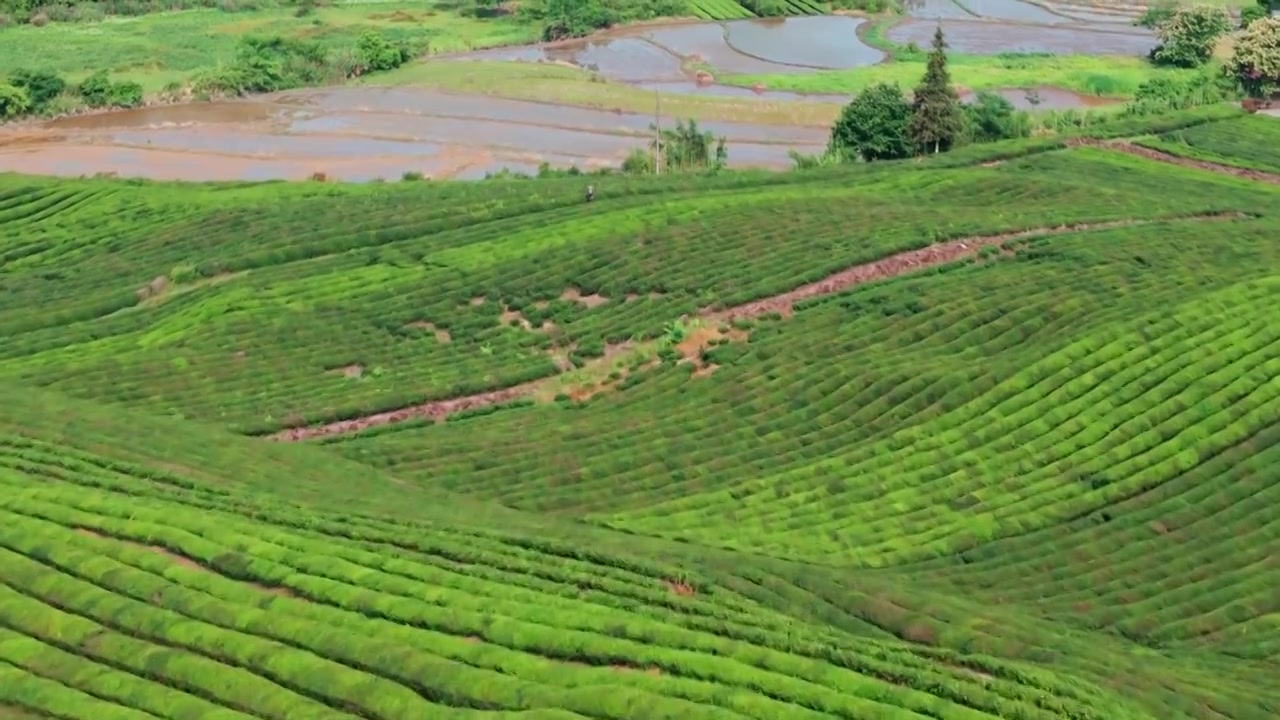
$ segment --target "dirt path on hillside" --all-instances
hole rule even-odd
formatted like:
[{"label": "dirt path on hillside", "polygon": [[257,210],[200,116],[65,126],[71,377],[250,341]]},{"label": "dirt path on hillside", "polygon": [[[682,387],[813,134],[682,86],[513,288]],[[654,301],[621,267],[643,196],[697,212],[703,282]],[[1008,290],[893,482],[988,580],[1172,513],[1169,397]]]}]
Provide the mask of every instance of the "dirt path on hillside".
[{"label": "dirt path on hillside", "polygon": [[1280,175],[1271,173],[1179,156],[1166,152],[1138,145],[1128,140],[1101,140],[1090,138],[1079,138],[1066,141],[1067,147],[1093,147],[1130,154],[1154,161],[1217,173],[1251,180],[1280,185]]},{"label": "dirt path on hillside", "polygon": [[[705,309],[697,317],[710,322],[726,322],[776,313],[789,318],[796,303],[804,300],[838,293],[858,285],[908,274],[928,268],[957,261],[976,254],[984,248],[1019,240],[1077,232],[1139,226],[1175,221],[1243,219],[1247,215],[1232,212],[1213,214],[1169,217],[1153,220],[1123,220],[1092,223],[1078,223],[984,236],[968,237],[896,254],[874,261],[853,266],[817,281],[774,296],[719,310]],[[288,429],[269,436],[274,441],[297,441],[357,432],[367,428],[400,422],[416,418],[427,418],[439,421],[454,413],[464,410],[495,405],[533,396],[561,376],[555,375],[546,378],[479,394],[430,402],[353,419],[313,426]],[[696,354],[702,347],[685,351]]]}]

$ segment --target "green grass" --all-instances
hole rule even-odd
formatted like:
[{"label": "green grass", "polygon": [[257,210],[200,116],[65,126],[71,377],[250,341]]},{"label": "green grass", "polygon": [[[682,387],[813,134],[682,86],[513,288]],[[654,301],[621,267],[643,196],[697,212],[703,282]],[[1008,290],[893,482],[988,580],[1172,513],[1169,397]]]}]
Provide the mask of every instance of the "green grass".
[{"label": "green grass", "polygon": [[[952,82],[959,88],[976,91],[1024,87],[1056,87],[1088,95],[1121,99],[1131,97],[1142,83],[1157,77],[1186,78],[1194,71],[1155,68],[1141,58],[1105,56],[974,56],[955,53],[948,56]],[[748,86],[758,82],[771,89],[810,93],[856,93],[871,85],[882,82],[897,83],[905,89],[913,88],[924,74],[926,64],[923,58],[907,58],[856,69],[823,71],[801,74],[755,75],[728,75],[720,78],[723,82]]]},{"label": "green grass", "polygon": [[195,10],[127,18],[115,17],[96,23],[57,23],[38,28],[28,25],[0,28],[0,67],[29,67],[57,72],[75,81],[102,68],[121,78],[139,81],[148,92],[159,90],[170,82],[184,82],[197,73],[233,61],[240,38],[248,34],[274,34],[319,40],[332,47],[350,48],[362,31],[376,28],[391,39],[430,44],[432,52],[454,52],[475,48],[524,43],[536,39],[533,27],[507,19],[470,19],[420,4],[382,3],[323,6],[307,16],[298,18],[290,7],[239,13],[210,10]]},{"label": "green grass", "polygon": [[[195,185],[0,176],[0,539],[0,718],[448,718],[520,720],[814,720],[868,718],[959,720],[1271,720],[1280,706],[1279,564],[1280,340],[1280,188],[1053,139],[974,147],[926,160],[778,174],[603,179],[591,206],[580,201],[581,180],[472,183]],[[553,347],[591,371],[608,344],[632,339],[632,354],[599,394],[484,408],[438,423],[407,421],[313,442],[282,443],[232,433],[342,417],[551,375]],[[805,299],[786,318],[767,313],[727,328],[680,318],[785,292],[848,266],[963,238],[986,249],[945,264]],[[1260,119],[1218,109],[1117,124],[1098,133],[1129,137],[1179,131],[1198,138],[1268,137]],[[561,297],[567,286],[608,298],[600,305]],[[361,377],[325,372],[358,362]],[[721,332],[684,358],[688,342]]]},{"label": "green grass", "polygon": [[1263,115],[1253,115],[1235,122],[1175,131],[1137,141],[1140,145],[1185,157],[1265,172],[1280,173],[1280,118]]},{"label": "green grass", "polygon": [[[393,71],[369,76],[365,83],[386,86],[412,86],[527,100],[545,101],[583,107],[651,114],[655,106],[655,93],[624,84],[609,82],[585,69],[548,63],[470,61],[411,63]],[[719,121],[830,127],[840,108],[832,103],[797,101],[778,101],[742,100],[724,97],[697,97],[665,92],[661,98],[663,113],[677,117]]]}]

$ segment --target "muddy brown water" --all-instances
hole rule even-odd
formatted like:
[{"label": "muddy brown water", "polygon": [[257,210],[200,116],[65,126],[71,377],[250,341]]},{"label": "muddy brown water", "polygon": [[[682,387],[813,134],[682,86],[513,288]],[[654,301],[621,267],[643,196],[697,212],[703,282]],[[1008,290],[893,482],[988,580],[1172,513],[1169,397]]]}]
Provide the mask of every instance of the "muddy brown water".
[{"label": "muddy brown water", "polygon": [[866,19],[843,16],[816,16],[731,21],[725,23],[724,43],[738,53],[777,64],[818,69],[845,69],[875,64],[885,59],[886,55],[883,51],[866,45],[857,35],[858,28],[865,23]]},{"label": "muddy brown water", "polygon": [[1018,0],[959,0],[963,7],[978,17],[987,19],[1050,25],[1071,22],[1068,18],[1053,13],[1040,6]]},{"label": "muddy brown water", "polygon": [[904,0],[909,17],[920,19],[987,19],[1044,25],[1081,24],[1093,24],[1131,26],[1136,13],[1128,13],[1095,11],[1082,6],[1048,1],[1036,3],[1023,2],[1019,0],[918,0]]},{"label": "muddy brown water", "polygon": [[[541,163],[588,168],[617,166],[630,150],[647,144],[651,116],[401,88],[350,87],[272,95],[248,103],[229,102],[183,105],[65,119],[46,124],[46,138],[6,145],[5,131],[0,131],[0,170],[69,176],[105,173],[161,179],[210,180],[302,179],[316,173],[351,182],[395,178],[411,170],[433,177],[477,178],[504,168],[531,173]],[[826,142],[825,129],[709,122],[701,124],[710,132],[727,137],[731,164],[741,167],[788,167],[788,149],[817,152]]]},{"label": "muddy brown water", "polygon": [[921,47],[927,47],[931,41],[937,24],[941,23],[948,45],[957,52],[991,55],[1002,53],[1033,53],[1143,56],[1157,44],[1154,35],[1135,28],[1122,29],[1117,27],[1045,25],[1026,26],[983,20],[943,20],[939,21],[925,20],[907,20],[890,29],[886,36],[894,42],[902,44],[915,43]]},{"label": "muddy brown water", "polygon": [[815,69],[841,69],[874,64],[883,60],[886,54],[861,42],[856,32],[866,19],[841,16],[820,16],[726,21],[722,23],[684,23],[651,27],[623,28],[602,37],[517,48],[504,48],[453,55],[444,60],[559,62],[593,70],[606,79],[623,82],[666,81],[684,78],[683,61],[706,62],[721,73],[760,74],[803,72]]},{"label": "muddy brown water", "polygon": [[[284,93],[253,101],[180,105],[57,120],[20,143],[6,143],[5,131],[0,131],[0,170],[68,176],[104,173],[169,180],[243,180],[304,179],[317,172],[346,182],[396,178],[408,170],[431,176],[474,180],[505,169],[532,174],[543,161],[555,166],[616,167],[630,150],[647,144],[650,116],[403,88],[354,87]],[[791,148],[808,153],[821,151],[826,141],[825,129],[708,122],[701,127],[727,137],[731,164],[741,167],[788,167]],[[1053,88],[1040,88],[1041,108],[1081,106],[1087,99]],[[1016,105],[1028,107],[1025,90],[1000,91]],[[845,102],[844,96],[830,96],[831,102]]]},{"label": "muddy brown water", "polygon": [[663,79],[678,79],[684,77],[681,58],[644,38],[632,37],[609,38],[573,41],[538,46],[503,48],[465,53],[440,59],[446,61],[468,60],[479,61],[553,62],[572,65],[596,72],[607,79],[624,82]]},{"label": "muddy brown water", "polygon": [[[1036,88],[1009,88],[989,91],[1006,99],[1016,108],[1022,110],[1055,110],[1084,109],[1114,104],[1116,101],[1098,97],[1084,95],[1054,87],[1038,87]],[[976,93],[969,90],[960,94],[961,101],[967,103],[975,101]]]}]

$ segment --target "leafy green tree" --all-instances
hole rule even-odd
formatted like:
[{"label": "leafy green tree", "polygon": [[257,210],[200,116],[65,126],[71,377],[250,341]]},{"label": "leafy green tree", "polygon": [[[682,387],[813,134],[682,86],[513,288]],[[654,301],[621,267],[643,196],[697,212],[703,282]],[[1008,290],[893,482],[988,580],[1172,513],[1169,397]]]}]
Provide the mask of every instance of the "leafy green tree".
[{"label": "leafy green tree", "polygon": [[827,150],[832,154],[848,159],[859,157],[865,161],[906,158],[913,154],[908,129],[911,118],[911,107],[907,102],[900,87],[895,84],[881,83],[867,88],[843,108],[832,130]]},{"label": "leafy green tree", "polygon": [[6,83],[0,83],[0,119],[9,119],[18,117],[29,112],[32,106],[27,92],[22,88]]},{"label": "leafy green tree", "polygon": [[1232,56],[1223,68],[1238,80],[1248,95],[1255,98],[1266,97],[1280,89],[1280,17],[1268,17],[1255,21],[1237,37]]},{"label": "leafy green tree", "polygon": [[1166,22],[1156,26],[1156,33],[1161,43],[1152,51],[1151,58],[1157,64],[1189,68],[1199,67],[1211,59],[1218,40],[1230,30],[1230,17],[1223,8],[1201,6],[1177,9]]},{"label": "leafy green tree", "polygon": [[936,29],[924,77],[914,92],[909,130],[909,135],[914,145],[922,151],[935,153],[949,150],[960,136],[964,128],[964,120],[958,96],[951,84],[945,51],[946,45],[940,24]]}]

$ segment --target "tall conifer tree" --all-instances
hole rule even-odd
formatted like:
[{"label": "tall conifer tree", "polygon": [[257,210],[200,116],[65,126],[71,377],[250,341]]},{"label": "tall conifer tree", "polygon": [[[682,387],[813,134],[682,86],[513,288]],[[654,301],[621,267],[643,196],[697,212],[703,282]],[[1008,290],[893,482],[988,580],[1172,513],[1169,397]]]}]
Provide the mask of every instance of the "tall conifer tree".
[{"label": "tall conifer tree", "polygon": [[941,26],[937,26],[933,41],[933,48],[929,56],[926,72],[920,84],[914,91],[909,132],[912,141],[920,151],[936,153],[948,150],[955,144],[963,129],[963,117],[958,96],[951,85],[945,51],[946,46]]}]

